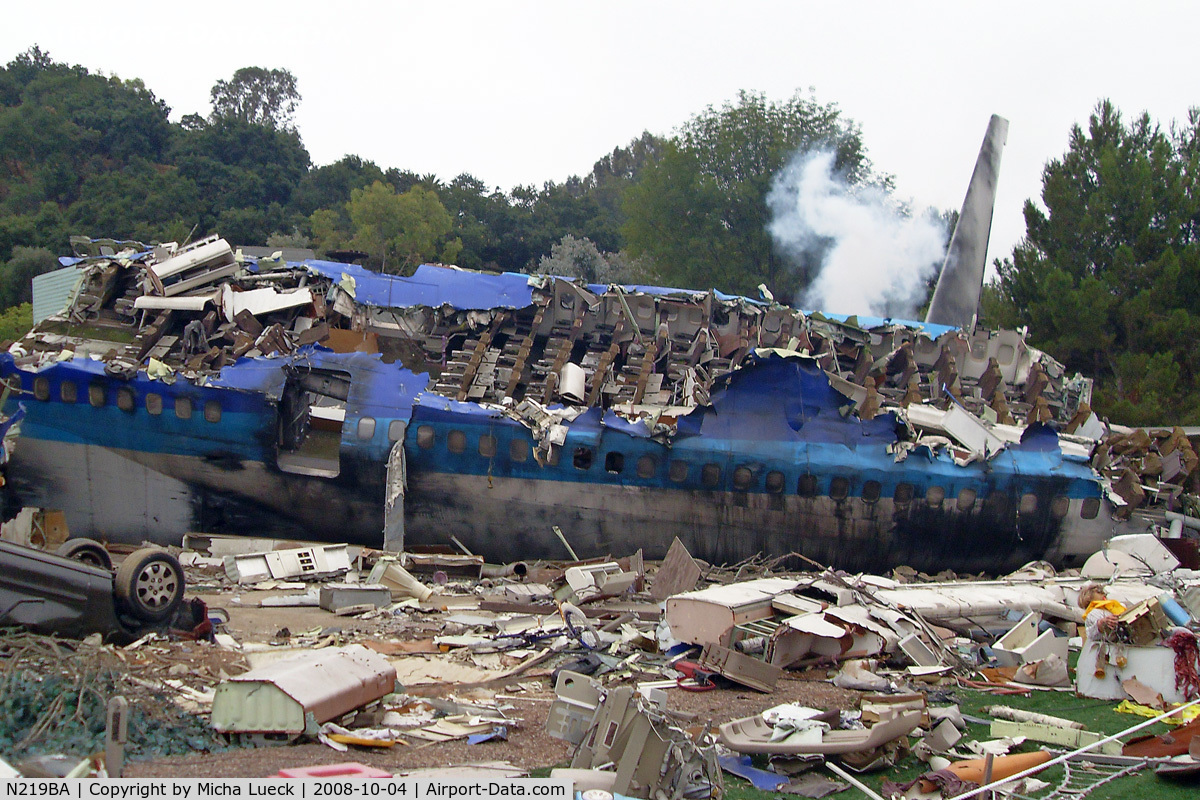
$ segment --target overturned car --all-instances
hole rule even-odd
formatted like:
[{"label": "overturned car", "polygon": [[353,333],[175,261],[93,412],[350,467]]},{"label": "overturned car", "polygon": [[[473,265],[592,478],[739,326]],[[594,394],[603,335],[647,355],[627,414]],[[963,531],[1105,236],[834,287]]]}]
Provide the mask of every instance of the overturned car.
[{"label": "overturned car", "polygon": [[64,544],[56,554],[0,540],[0,625],[17,625],[42,633],[76,637],[97,633],[117,641],[134,639],[146,629],[168,624],[184,600],[185,578],[178,560],[166,550],[150,547],[134,551],[114,570],[109,554],[100,543],[85,539],[73,539]]}]

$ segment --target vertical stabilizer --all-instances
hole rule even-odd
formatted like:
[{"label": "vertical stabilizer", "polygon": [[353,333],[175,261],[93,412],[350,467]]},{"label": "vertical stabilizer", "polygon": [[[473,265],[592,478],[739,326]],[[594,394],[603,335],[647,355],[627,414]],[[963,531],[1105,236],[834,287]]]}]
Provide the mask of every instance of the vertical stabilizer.
[{"label": "vertical stabilizer", "polygon": [[926,322],[965,328],[971,333],[974,329],[986,262],[1002,150],[1006,142],[1009,122],[1005,119],[993,114],[984,138],[966,196],[926,318]]}]

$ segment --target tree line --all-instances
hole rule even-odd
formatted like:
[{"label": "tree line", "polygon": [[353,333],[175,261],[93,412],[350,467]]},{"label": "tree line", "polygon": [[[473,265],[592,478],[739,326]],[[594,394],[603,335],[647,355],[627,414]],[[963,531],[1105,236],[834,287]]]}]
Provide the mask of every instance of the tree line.
[{"label": "tree line", "polygon": [[[295,77],[286,70],[246,67],[212,86],[210,113],[170,121],[170,110],[142,81],[98,74],[55,60],[35,45],[0,69],[0,337],[15,337],[28,322],[31,277],[56,267],[71,235],[180,242],[216,231],[234,244],[311,247],[320,255],[355,259],[387,272],[406,273],[422,262],[454,263],[470,269],[549,272],[601,282],[655,283],[757,295],[760,284],[784,303],[797,299],[814,270],[803,254],[784,253],[770,240],[767,197],[774,177],[798,150],[832,151],[836,173],[849,185],[890,190],[891,178],[873,169],[859,127],[835,106],[801,93],[781,102],[750,92],[699,112],[668,137],[647,133],[599,158],[589,174],[503,191],[465,173],[446,180],[348,155],[329,165],[314,165],[292,120],[302,98]],[[996,268],[998,277],[986,287],[981,318],[986,325],[1030,326],[1030,342],[1097,381],[1094,407],[1117,423],[1200,423],[1200,356],[1191,343],[1200,326],[1200,114],[1165,131],[1144,114],[1127,122],[1110,103],[1101,102],[1086,126],[1071,130],[1067,153],[1046,163],[1041,204],[1026,202],[1027,237]]]}]

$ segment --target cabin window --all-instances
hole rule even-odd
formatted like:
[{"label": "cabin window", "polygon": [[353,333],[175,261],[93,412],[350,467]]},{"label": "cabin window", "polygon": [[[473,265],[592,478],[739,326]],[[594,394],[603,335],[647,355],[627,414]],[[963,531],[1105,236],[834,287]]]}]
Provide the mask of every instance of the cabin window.
[{"label": "cabin window", "polygon": [[576,469],[583,470],[588,470],[592,466],[594,458],[594,452],[590,447],[580,447],[574,448],[573,457],[573,464]]},{"label": "cabin window", "polygon": [[388,430],[388,440],[392,442],[400,441],[404,437],[405,427],[405,422],[402,420],[394,420],[389,423]]},{"label": "cabin window", "polygon": [[106,406],[106,392],[104,384],[100,382],[93,382],[89,384],[88,391],[89,403],[94,407],[99,408]]},{"label": "cabin window", "polygon": [[185,420],[189,420],[192,416],[193,409],[192,400],[188,397],[176,397],[174,404],[174,410],[177,418]]},{"label": "cabin window", "polygon": [[1026,493],[1020,498],[1019,514],[1026,515],[1031,515],[1036,513],[1038,507],[1037,496],[1032,493]]},{"label": "cabin window", "polygon": [[561,446],[555,445],[551,445],[546,456],[546,463],[550,466],[558,466],[561,458]]},{"label": "cabin window", "polygon": [[750,488],[753,480],[753,474],[750,468],[743,466],[739,466],[733,471],[732,478],[733,488],[740,491],[745,491]]},{"label": "cabin window", "polygon": [[996,489],[992,489],[984,501],[985,509],[989,515],[1003,518],[1010,516],[1012,511],[1010,499],[1008,492]]},{"label": "cabin window", "polygon": [[644,479],[654,478],[657,470],[657,463],[655,457],[651,455],[644,455],[638,458],[636,467],[637,477]]},{"label": "cabin window", "polygon": [[687,480],[689,471],[689,462],[678,460],[673,460],[669,462],[668,476],[671,481],[677,483],[682,483]]},{"label": "cabin window", "polygon": [[720,484],[721,478],[721,468],[716,464],[709,463],[702,466],[701,481],[703,486],[710,489],[715,488]]},{"label": "cabin window", "polygon": [[881,498],[882,487],[879,481],[869,480],[864,483],[862,490],[862,501],[868,503],[875,503]]},{"label": "cabin window", "polygon": [[782,321],[780,317],[775,315],[768,315],[763,322],[763,329],[770,333],[778,333],[781,329],[781,325]]},{"label": "cabin window", "polygon": [[39,376],[34,379],[33,384],[33,390],[35,398],[40,401],[48,401],[50,394],[50,383],[48,378],[44,376]]},{"label": "cabin window", "polygon": [[1016,357],[1016,350],[1013,345],[1005,344],[999,347],[997,351],[997,362],[1001,365],[1007,365],[1013,363]]},{"label": "cabin window", "polygon": [[1100,502],[1099,498],[1091,497],[1093,498],[1085,498],[1082,503],[1080,510],[1081,518],[1086,519],[1095,519],[1098,515],[1100,507]]},{"label": "cabin window", "polygon": [[605,471],[614,474],[623,473],[625,457],[622,453],[613,451],[606,454],[605,461]]},{"label": "cabin window", "polygon": [[358,420],[356,431],[357,437],[361,440],[369,440],[373,438],[376,428],[376,420],[371,417],[363,417]]},{"label": "cabin window", "polygon": [[447,440],[447,448],[451,453],[460,454],[466,451],[466,436],[464,432],[459,430],[452,430],[448,433]]},{"label": "cabin window", "polygon": [[1062,519],[1066,517],[1069,509],[1069,499],[1064,496],[1058,496],[1053,499],[1051,506],[1051,514],[1056,519]]},{"label": "cabin window", "polygon": [[495,456],[497,451],[497,440],[495,436],[488,434],[484,434],[479,437],[478,448],[479,455],[487,458],[491,458]]},{"label": "cabin window", "polygon": [[914,485],[907,483],[901,483],[896,486],[893,498],[895,503],[903,504],[911,501],[914,496]]},{"label": "cabin window", "polygon": [[767,492],[773,494],[780,494],[783,492],[785,481],[783,473],[778,471],[771,471],[766,474],[765,484]]},{"label": "cabin window", "polygon": [[[205,402],[204,407],[204,417],[207,422],[216,424],[220,422],[222,415],[222,409],[219,401],[215,400],[210,400]],[[372,433],[374,428],[374,421],[372,418],[371,423]],[[360,437],[361,435],[361,421],[360,423]]]},{"label": "cabin window", "polygon": [[964,488],[958,493],[956,504],[958,512],[968,512],[974,507],[977,497],[977,493],[974,489]]},{"label": "cabin window", "polygon": [[816,476],[810,473],[799,476],[797,487],[797,494],[802,497],[811,498],[817,496],[818,486],[818,481]]},{"label": "cabin window", "polygon": [[434,428],[428,425],[420,425],[417,430],[417,444],[420,449],[428,450],[434,447],[436,439]]},{"label": "cabin window", "polygon": [[68,380],[64,380],[60,386],[60,398],[65,403],[76,403],[78,398],[77,386],[74,381]]},{"label": "cabin window", "polygon": [[573,309],[575,305],[575,296],[573,292],[569,290],[564,290],[560,296],[559,303],[562,309],[567,310]]},{"label": "cabin window", "polygon": [[509,456],[511,461],[521,463],[527,461],[529,452],[528,444],[523,439],[511,439],[509,445]]},{"label": "cabin window", "polygon": [[944,488],[939,486],[931,486],[926,490],[925,499],[927,504],[932,507],[937,507],[941,505],[945,498],[946,493]]},{"label": "cabin window", "polygon": [[136,400],[133,389],[126,387],[120,387],[117,391],[117,406],[121,411],[128,412],[134,412],[136,405]]},{"label": "cabin window", "polygon": [[849,490],[849,481],[846,477],[840,476],[836,476],[831,480],[830,489],[830,497],[835,500],[843,500],[848,496]]},{"label": "cabin window", "polygon": [[156,393],[148,393],[145,397],[145,404],[147,412],[152,415],[161,415],[163,408],[163,400],[161,395]]}]

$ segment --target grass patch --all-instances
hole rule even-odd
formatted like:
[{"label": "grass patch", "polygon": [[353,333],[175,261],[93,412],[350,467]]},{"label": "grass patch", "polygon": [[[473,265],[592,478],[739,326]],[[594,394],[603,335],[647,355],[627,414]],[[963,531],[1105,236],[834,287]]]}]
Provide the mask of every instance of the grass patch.
[{"label": "grass patch", "polygon": [[[1045,691],[1033,693],[1032,697],[1009,696],[1000,697],[969,689],[956,689],[954,695],[964,714],[971,716],[988,717],[982,710],[990,705],[1004,705],[1082,722],[1090,730],[1110,735],[1115,734],[1146,720],[1138,716],[1114,712],[1117,703],[1077,697],[1073,694]],[[1091,800],[1143,800],[1150,797],[1156,800],[1194,800],[1197,796],[1197,785],[1159,779],[1150,768],[1136,774],[1115,780],[1086,795]],[[883,781],[907,782],[927,771],[928,767],[911,755],[903,759],[898,767],[855,777],[880,794]],[[726,795],[733,800],[762,800],[782,796],[775,793],[759,791],[742,779],[725,774]],[[962,741],[991,739],[988,725],[969,724]],[[1047,795],[1063,779],[1062,767],[1055,767],[1037,776],[1051,784],[1051,788],[1033,797]],[[1159,734],[1169,730],[1169,726],[1157,723],[1133,735]],[[847,792],[832,797],[861,797],[862,793],[852,786]],[[1025,743],[1017,752],[1033,751],[1040,747],[1035,743]]]}]

